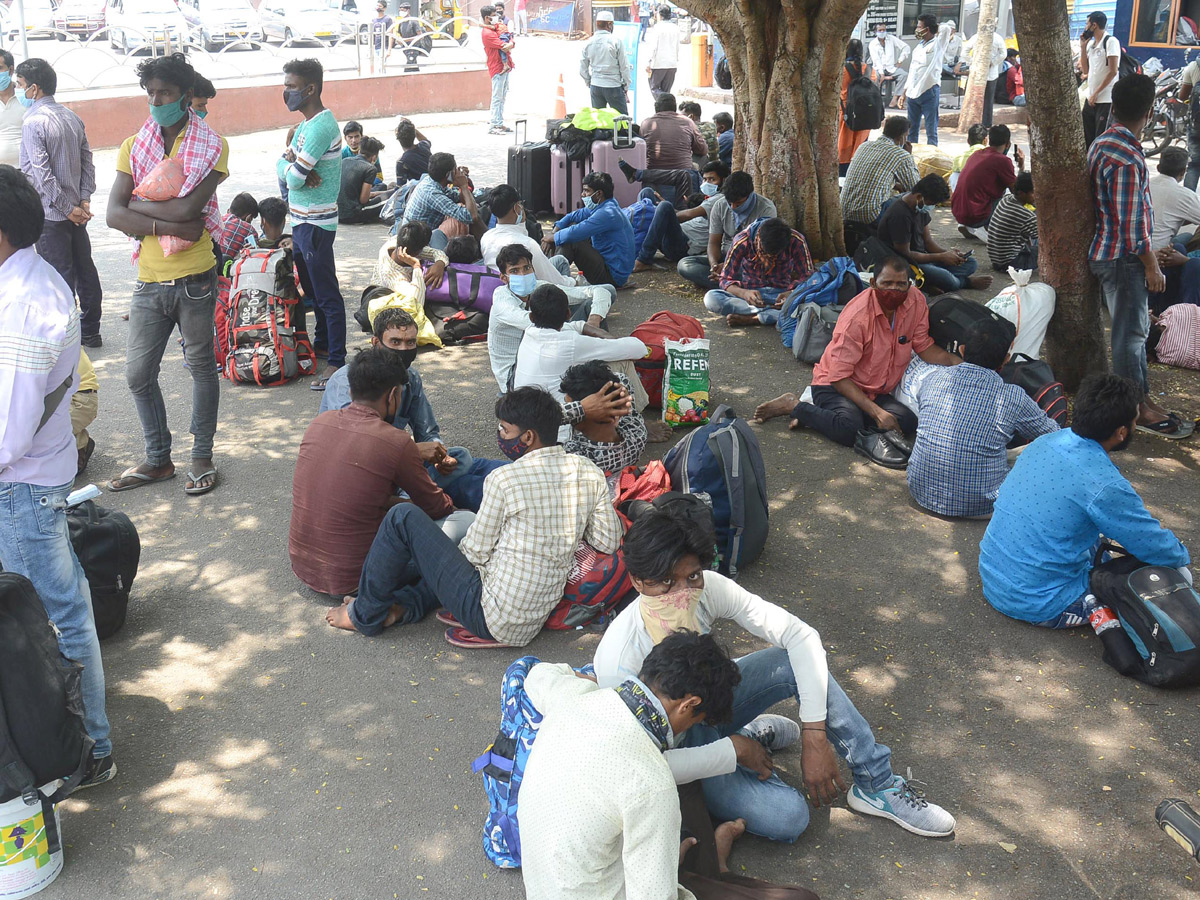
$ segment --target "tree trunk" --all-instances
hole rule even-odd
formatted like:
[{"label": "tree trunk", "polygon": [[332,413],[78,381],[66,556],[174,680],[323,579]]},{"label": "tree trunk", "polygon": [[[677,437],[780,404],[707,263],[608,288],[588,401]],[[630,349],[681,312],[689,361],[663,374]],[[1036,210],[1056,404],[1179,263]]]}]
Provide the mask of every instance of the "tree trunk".
[{"label": "tree trunk", "polygon": [[987,82],[987,75],[991,65],[993,36],[996,28],[997,0],[981,0],[979,14],[978,25],[965,94],[961,105],[956,132],[960,134],[966,134],[971,125],[982,121],[984,92]]},{"label": "tree trunk", "polygon": [[696,0],[687,4],[689,11],[713,26],[727,54],[734,87],[735,123],[734,168],[751,173],[757,190],[775,202],[781,216],[804,234],[815,257],[823,259],[844,253],[839,189],[837,139],[842,67],[850,34],[867,5],[867,0]]},{"label": "tree trunk", "polygon": [[1066,0],[1012,0],[1024,71],[1031,140],[1030,152],[1039,226],[1039,262],[1041,279],[1056,289],[1057,305],[1048,330],[1047,358],[1065,387],[1072,392],[1087,373],[1108,370],[1106,344],[1100,318],[1098,286],[1088,267],[1088,251],[1095,232],[1093,192],[1090,180],[1070,44]]}]

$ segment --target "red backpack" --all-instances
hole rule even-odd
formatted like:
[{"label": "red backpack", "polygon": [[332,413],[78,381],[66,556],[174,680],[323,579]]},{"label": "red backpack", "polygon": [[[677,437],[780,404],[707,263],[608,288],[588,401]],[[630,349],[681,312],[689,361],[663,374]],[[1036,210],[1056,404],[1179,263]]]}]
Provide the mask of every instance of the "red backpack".
[{"label": "red backpack", "polygon": [[582,540],[576,550],[574,564],[565,586],[563,598],[550,614],[544,627],[555,630],[569,630],[603,620],[619,611],[623,602],[634,589],[620,552],[604,555]]},{"label": "red backpack", "polygon": [[705,337],[705,330],[699,320],[687,315],[663,310],[656,313],[633,330],[632,336],[637,338],[650,349],[650,355],[636,362],[635,367],[649,399],[649,406],[662,407],[662,390],[666,359],[664,339],[701,338]]},{"label": "red backpack", "polygon": [[627,514],[625,508],[628,503],[639,500],[649,502],[672,489],[670,475],[661,461],[653,460],[643,467],[631,465],[625,468],[618,477],[614,505],[625,529],[631,525],[631,519]]}]

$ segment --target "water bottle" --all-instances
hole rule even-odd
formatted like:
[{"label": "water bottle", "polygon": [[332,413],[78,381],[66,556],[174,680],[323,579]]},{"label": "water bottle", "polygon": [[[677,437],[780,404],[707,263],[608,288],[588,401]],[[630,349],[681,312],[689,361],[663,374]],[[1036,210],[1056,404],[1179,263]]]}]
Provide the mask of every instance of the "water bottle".
[{"label": "water bottle", "polygon": [[1155,812],[1155,819],[1161,829],[1188,852],[1196,860],[1200,863],[1200,816],[1185,801],[1178,799],[1166,799],[1159,804]]},{"label": "water bottle", "polygon": [[1089,595],[1090,600],[1088,618],[1092,628],[1104,646],[1103,659],[1121,674],[1128,675],[1141,669],[1145,665],[1132,640],[1126,632],[1120,620],[1110,607],[1101,605]]}]

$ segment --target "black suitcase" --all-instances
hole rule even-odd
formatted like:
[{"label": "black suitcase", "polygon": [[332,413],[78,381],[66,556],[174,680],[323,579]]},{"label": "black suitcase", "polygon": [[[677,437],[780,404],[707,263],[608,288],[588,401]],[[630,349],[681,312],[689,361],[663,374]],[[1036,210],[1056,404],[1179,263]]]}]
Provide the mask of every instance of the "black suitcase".
[{"label": "black suitcase", "polygon": [[98,638],[104,639],[116,633],[125,622],[130,590],[137,573],[140,556],[140,541],[136,528],[124,512],[99,508],[91,500],[68,511],[68,524],[71,542],[88,580]]},{"label": "black suitcase", "polygon": [[942,347],[948,352],[960,355],[960,347],[970,327],[976,323],[989,320],[996,323],[1008,332],[1010,346],[1016,335],[1015,325],[983,304],[965,299],[953,293],[939,295],[929,301],[929,333],[935,343]]},{"label": "black suitcase", "polygon": [[[533,142],[517,138],[517,143],[508,148],[507,181],[521,196],[528,217],[552,211],[550,143],[545,141]],[[514,136],[524,132],[527,138],[527,120],[517,120]]]}]

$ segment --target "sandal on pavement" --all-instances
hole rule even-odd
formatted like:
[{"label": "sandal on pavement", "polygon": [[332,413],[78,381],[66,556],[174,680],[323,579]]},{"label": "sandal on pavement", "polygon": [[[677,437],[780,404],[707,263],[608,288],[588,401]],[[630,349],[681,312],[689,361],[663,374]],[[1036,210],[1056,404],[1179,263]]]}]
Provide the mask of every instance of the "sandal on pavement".
[{"label": "sandal on pavement", "polygon": [[311,382],[309,386],[310,390],[319,392],[323,392],[326,388],[329,379],[324,377],[318,378]]},{"label": "sandal on pavement", "polygon": [[[185,494],[196,496],[208,493],[216,487],[217,483],[217,471],[213,468],[196,475],[189,471],[187,475],[188,480],[192,482],[192,487],[185,487]],[[211,477],[211,479],[207,485],[201,485],[200,482]]]},{"label": "sandal on pavement", "polygon": [[473,634],[463,627],[459,626],[448,628],[445,633],[445,637],[448,643],[459,648],[472,649],[506,648],[512,646],[495,640],[482,638]]},{"label": "sandal on pavement", "polygon": [[[120,492],[135,489],[153,483],[169,480],[175,477],[175,471],[163,476],[152,476],[136,471],[136,467],[131,467],[125,471],[116,479],[112,479],[107,482],[107,487],[110,492]],[[132,478],[132,483],[120,485],[118,483]]]},{"label": "sandal on pavement", "polygon": [[1180,440],[1191,436],[1195,429],[1195,422],[1185,422],[1177,413],[1169,413],[1167,418],[1153,424],[1137,424],[1136,429],[1145,433],[1152,434],[1175,440]]},{"label": "sandal on pavement", "polygon": [[435,617],[438,622],[453,628],[459,628],[461,625],[451,612],[443,608],[438,610]]}]

